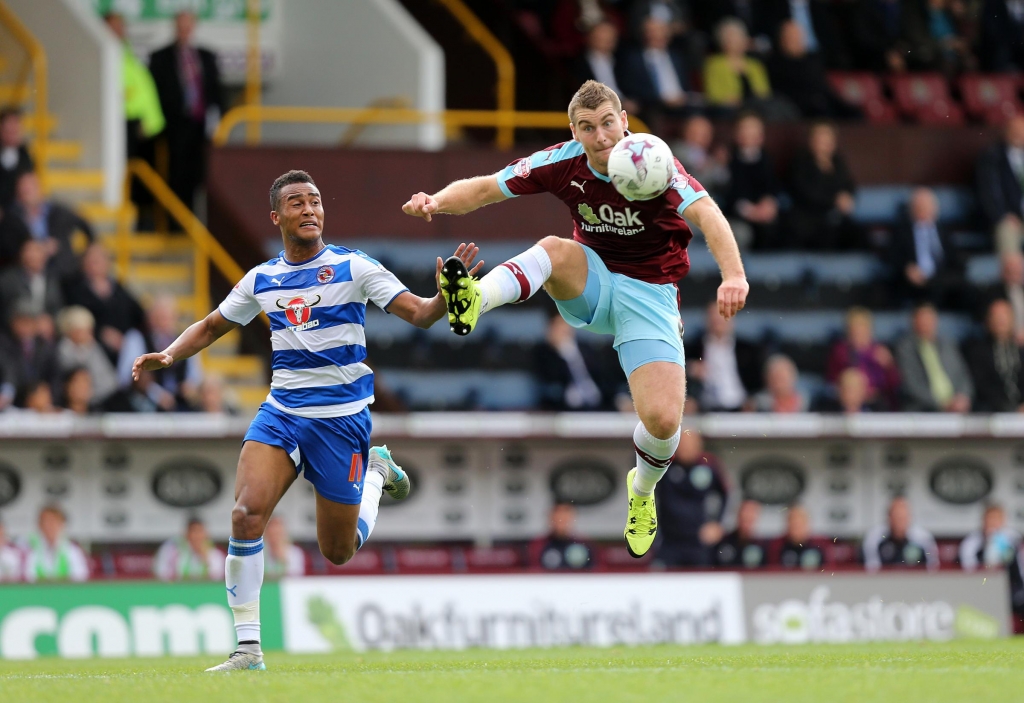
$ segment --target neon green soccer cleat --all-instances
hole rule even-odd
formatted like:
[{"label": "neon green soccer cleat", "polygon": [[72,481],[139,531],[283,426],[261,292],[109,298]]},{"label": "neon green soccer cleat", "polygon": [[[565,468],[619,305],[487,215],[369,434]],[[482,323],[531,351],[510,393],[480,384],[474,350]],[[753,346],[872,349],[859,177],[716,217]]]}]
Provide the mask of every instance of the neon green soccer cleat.
[{"label": "neon green soccer cleat", "polygon": [[641,558],[649,551],[656,537],[657,531],[657,518],[654,495],[646,496],[638,496],[633,489],[633,479],[638,469],[634,468],[627,474],[627,489],[629,504],[627,522],[624,532],[628,553],[635,558]]},{"label": "neon green soccer cleat", "polygon": [[386,445],[371,447],[369,451],[368,469],[378,471],[384,477],[383,490],[397,500],[406,499],[411,489],[411,482],[408,474],[394,461],[389,450]]},{"label": "neon green soccer cleat", "polygon": [[480,316],[481,298],[477,282],[469,273],[464,263],[455,255],[445,261],[440,274],[441,291],[448,309],[448,318],[452,331],[461,336],[468,335],[475,327]]}]

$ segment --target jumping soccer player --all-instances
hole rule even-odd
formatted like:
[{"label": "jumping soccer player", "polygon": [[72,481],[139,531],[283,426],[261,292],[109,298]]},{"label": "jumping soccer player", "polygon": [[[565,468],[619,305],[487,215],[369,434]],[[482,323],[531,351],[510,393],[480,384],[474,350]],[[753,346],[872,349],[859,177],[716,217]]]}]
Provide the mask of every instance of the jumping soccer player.
[{"label": "jumping soccer player", "polygon": [[678,443],[685,396],[684,359],[676,284],[690,269],[686,248],[692,236],[684,215],[702,231],[724,278],[717,295],[719,313],[729,319],[744,306],[749,289],[736,242],[727,220],[702,186],[675,161],[677,173],[665,194],[649,201],[630,201],[618,193],[606,172],[610,151],[627,134],[628,120],[614,91],[599,82],[587,81],[569,103],[568,116],[574,140],[553,146],[517,161],[496,174],[456,181],[433,195],[417,192],[403,207],[403,212],[430,221],[435,214],[465,214],[481,207],[521,195],[550,192],[567,204],[575,222],[574,240],[551,236],[491,271],[479,281],[454,257],[445,262],[439,277],[453,331],[466,335],[475,327],[480,315],[503,304],[524,301],[543,287],[555,301],[563,318],[572,326],[614,336],[614,342],[640,420],[634,432],[637,465],[627,475],[628,515],[624,535],[629,553],[640,558],[650,549],[658,528],[653,489],[670,464]]},{"label": "jumping soccer player", "polygon": [[[382,490],[399,499],[407,496],[411,486],[407,474],[394,462],[386,446],[369,446],[371,422],[368,404],[373,402],[373,373],[366,363],[364,323],[367,300],[418,327],[428,328],[446,313],[446,303],[440,292],[429,300],[410,293],[391,272],[359,251],[323,243],[324,211],[320,194],[310,175],[302,171],[291,171],[277,178],[270,189],[271,221],[280,228],[285,248],[278,257],[249,271],[216,310],[187,329],[163,352],[146,354],[135,360],[132,375],[137,379],[141,371],[164,368],[195,355],[234,328],[247,324],[263,310],[270,317],[273,378],[270,391],[244,438],[237,470],[231,537],[225,570],[226,587],[238,637],[238,648],[227,661],[208,670],[265,669],[260,643],[259,596],[264,574],[263,535],[274,508],[301,471],[315,488],[317,536],[321,553],[334,564],[345,564],[366,541],[375,525]],[[459,246],[455,254],[468,268],[479,250],[471,244]],[[443,260],[435,262],[439,276]]]}]

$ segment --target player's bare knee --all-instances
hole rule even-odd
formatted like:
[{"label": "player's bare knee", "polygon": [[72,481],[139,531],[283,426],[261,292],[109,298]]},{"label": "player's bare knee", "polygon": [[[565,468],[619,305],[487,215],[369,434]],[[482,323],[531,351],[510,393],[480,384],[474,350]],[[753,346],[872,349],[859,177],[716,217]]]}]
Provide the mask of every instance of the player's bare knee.
[{"label": "player's bare knee", "polygon": [[343,543],[334,543],[329,545],[320,545],[320,550],[323,556],[334,565],[340,566],[350,561],[356,551],[355,544],[347,545]]},{"label": "player's bare knee", "polygon": [[244,504],[239,503],[234,506],[231,513],[232,529],[232,535],[238,539],[257,539],[262,536],[264,524],[264,521],[262,516],[253,512]]},{"label": "player's bare knee", "polygon": [[564,265],[564,261],[571,255],[572,241],[567,239],[555,236],[548,236],[539,241],[539,245],[544,249],[552,263],[552,269],[557,269]]},{"label": "player's bare knee", "polygon": [[667,439],[672,437],[679,428],[681,421],[681,412],[677,412],[674,408],[665,408],[658,408],[644,414],[641,419],[645,427],[650,434],[659,439]]}]

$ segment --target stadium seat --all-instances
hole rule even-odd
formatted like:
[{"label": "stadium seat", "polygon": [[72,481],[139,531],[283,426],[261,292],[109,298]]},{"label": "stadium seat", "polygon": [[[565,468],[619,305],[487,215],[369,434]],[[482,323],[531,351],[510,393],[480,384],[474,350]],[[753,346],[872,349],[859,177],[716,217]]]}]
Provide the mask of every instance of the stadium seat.
[{"label": "stadium seat", "polygon": [[831,72],[828,77],[834,91],[845,101],[861,109],[870,121],[876,123],[890,123],[895,121],[896,115],[892,107],[883,94],[882,86],[877,76],[871,73],[853,72]]},{"label": "stadium seat", "polygon": [[451,549],[444,547],[410,547],[395,549],[395,564],[398,572],[427,573],[450,573],[453,569],[453,557]]},{"label": "stadium seat", "polygon": [[904,117],[917,123],[953,126],[963,125],[964,119],[963,110],[953,101],[946,78],[941,73],[894,74],[888,80],[897,110]]},{"label": "stadium seat", "polygon": [[477,547],[465,549],[462,556],[467,569],[472,571],[476,570],[487,571],[496,570],[515,569],[523,567],[521,550],[510,546],[485,548]]},{"label": "stadium seat", "polygon": [[959,77],[958,84],[962,100],[968,114],[973,118],[989,124],[998,125],[1003,123],[1010,117],[1019,112],[1024,112],[1024,108],[1017,94],[1017,80],[1011,75],[970,73]]}]

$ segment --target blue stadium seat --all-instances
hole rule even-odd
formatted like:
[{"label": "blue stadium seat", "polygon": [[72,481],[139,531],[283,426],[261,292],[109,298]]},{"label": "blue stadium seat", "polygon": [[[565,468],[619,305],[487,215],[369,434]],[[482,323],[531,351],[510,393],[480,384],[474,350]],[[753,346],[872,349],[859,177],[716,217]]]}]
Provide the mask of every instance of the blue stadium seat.
[{"label": "blue stadium seat", "polygon": [[[913,189],[913,186],[897,185],[883,185],[858,188],[854,218],[860,222],[871,224],[892,224],[896,222]],[[966,187],[940,186],[933,189],[938,197],[940,209],[940,221],[945,222],[961,222],[966,220],[975,207],[974,197],[970,189]]]},{"label": "blue stadium seat", "polygon": [[537,400],[536,384],[530,374],[524,372],[478,371],[459,372],[451,371],[412,371],[396,369],[382,369],[377,372],[384,383],[413,409],[442,409],[479,408],[489,410],[520,410],[534,407]]}]

